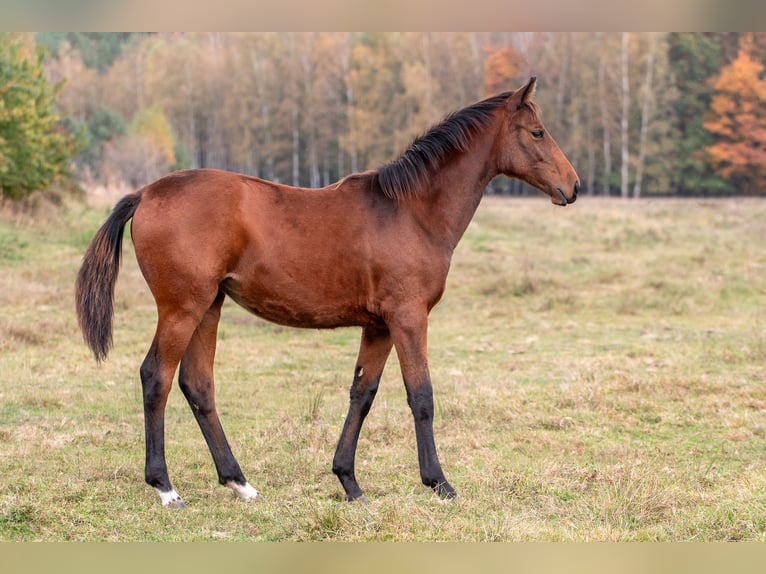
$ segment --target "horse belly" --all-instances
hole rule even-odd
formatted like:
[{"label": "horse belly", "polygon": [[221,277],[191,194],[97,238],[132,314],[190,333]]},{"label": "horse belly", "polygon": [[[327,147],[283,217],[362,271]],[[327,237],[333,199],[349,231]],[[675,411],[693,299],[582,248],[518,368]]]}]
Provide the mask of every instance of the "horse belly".
[{"label": "horse belly", "polygon": [[377,318],[349,291],[330,289],[321,289],[307,282],[281,281],[259,281],[245,282],[235,276],[229,276],[221,284],[222,290],[242,307],[258,316],[275,323],[287,326],[306,328],[333,328],[347,326],[367,326],[377,322]]}]

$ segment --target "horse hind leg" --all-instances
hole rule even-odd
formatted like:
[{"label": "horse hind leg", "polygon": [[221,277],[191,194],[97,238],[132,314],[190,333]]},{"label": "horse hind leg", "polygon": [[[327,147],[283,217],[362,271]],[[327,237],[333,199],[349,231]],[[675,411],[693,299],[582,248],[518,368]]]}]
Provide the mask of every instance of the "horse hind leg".
[{"label": "horse hind leg", "polygon": [[164,418],[165,408],[175,372],[181,357],[198,322],[193,315],[178,313],[160,313],[157,328],[153,342],[140,369],[143,397],[146,451],[145,466],[145,481],[159,493],[163,505],[178,508],[185,506],[181,498],[172,486],[169,478],[165,455],[164,440]]},{"label": "horse hind leg", "polygon": [[215,392],[213,366],[216,347],[217,330],[224,294],[220,292],[197,327],[181,360],[179,376],[179,385],[195,417],[212,455],[220,483],[230,488],[241,498],[248,501],[263,501],[261,494],[247,482],[236,459],[233,455],[222,427],[215,405]]}]

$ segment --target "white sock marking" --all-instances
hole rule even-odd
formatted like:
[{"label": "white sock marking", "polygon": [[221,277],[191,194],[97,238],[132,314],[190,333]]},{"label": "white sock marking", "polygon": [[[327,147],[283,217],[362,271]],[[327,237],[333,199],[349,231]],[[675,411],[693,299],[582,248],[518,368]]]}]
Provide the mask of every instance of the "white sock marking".
[{"label": "white sock marking", "polygon": [[173,503],[182,502],[180,495],[173,489],[169,491],[165,492],[156,489],[161,499],[163,506],[167,506]]},{"label": "white sock marking", "polygon": [[228,487],[232,490],[241,498],[246,501],[255,500],[262,497],[258,491],[248,483],[246,482],[244,486],[240,485],[233,481],[229,481],[226,485]]}]

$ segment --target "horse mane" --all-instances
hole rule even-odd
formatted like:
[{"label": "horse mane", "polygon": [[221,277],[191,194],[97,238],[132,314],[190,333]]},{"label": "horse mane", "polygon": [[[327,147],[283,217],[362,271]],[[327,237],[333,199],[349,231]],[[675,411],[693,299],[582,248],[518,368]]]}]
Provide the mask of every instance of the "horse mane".
[{"label": "horse mane", "polygon": [[414,139],[405,152],[397,159],[383,165],[374,172],[370,173],[376,185],[385,196],[391,199],[398,199],[414,195],[422,182],[426,180],[427,176],[441,166],[444,160],[454,153],[465,151],[472,138],[479,130],[487,125],[493,112],[504,105],[513,92],[508,91],[483,100],[450,114],[440,123],[432,127],[424,134]]}]

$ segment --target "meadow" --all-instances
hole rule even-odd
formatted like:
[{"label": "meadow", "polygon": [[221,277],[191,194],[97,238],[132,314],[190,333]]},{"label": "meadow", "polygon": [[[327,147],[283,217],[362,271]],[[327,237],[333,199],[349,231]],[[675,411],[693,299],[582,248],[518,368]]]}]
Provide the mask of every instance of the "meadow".
[{"label": "meadow", "polygon": [[584,196],[569,208],[555,208],[545,199],[485,198],[455,255],[445,297],[430,315],[429,357],[436,402],[435,434],[442,464],[459,497],[446,503],[420,484],[413,426],[394,353],[388,361],[378,396],[361,433],[356,474],[370,504],[345,503],[330,464],[346,411],[359,338],[359,330],[301,331],[268,324],[227,301],[220,328],[216,378],[218,407],[233,450],[251,483],[266,496],[266,504],[246,504],[217,483],[214,466],[194,419],[176,386],[167,408],[166,446],[171,478],[189,507],[183,511],[167,510],[143,480],[143,417],[138,369],[154,333],[155,309],[127,240],[117,288],[114,347],[107,361],[99,367],[80,338],[74,311],[73,283],[83,252],[109,209],[74,201],[34,219],[5,213],[0,219],[0,535],[1,541],[764,541],[766,529],[766,201],[753,199],[652,199],[624,201]]}]

